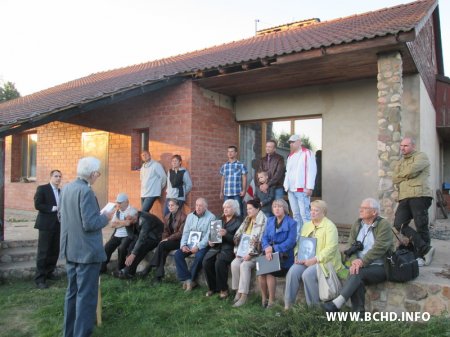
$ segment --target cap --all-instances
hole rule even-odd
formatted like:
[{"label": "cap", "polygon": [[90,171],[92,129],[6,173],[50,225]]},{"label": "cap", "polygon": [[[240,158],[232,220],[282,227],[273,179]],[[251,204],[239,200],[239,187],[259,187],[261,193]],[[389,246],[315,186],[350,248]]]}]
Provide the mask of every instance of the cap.
[{"label": "cap", "polygon": [[293,134],[295,135],[291,135],[288,141],[289,142],[295,142],[302,139],[301,138],[299,135]]},{"label": "cap", "polygon": [[127,201],[128,201],[128,197],[127,194],[123,193],[119,193],[117,196],[116,201],[117,203],[121,203]]}]

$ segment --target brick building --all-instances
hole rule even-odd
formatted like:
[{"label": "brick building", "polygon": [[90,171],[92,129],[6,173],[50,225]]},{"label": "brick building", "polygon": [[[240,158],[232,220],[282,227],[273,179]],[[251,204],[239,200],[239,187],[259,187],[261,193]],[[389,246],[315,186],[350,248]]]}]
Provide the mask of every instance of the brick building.
[{"label": "brick building", "polygon": [[[449,120],[435,117],[448,114],[448,103],[442,97],[449,87],[448,78],[444,77],[439,22],[439,9],[437,0],[425,0],[331,21],[308,20],[261,31],[254,37],[166,59],[90,75],[37,93],[0,104],[0,134],[4,156],[0,169],[4,176],[4,195],[0,195],[0,204],[6,208],[33,209],[32,199],[37,185],[46,182],[50,169],[61,168],[65,182],[74,179],[77,160],[84,155],[95,155],[104,162],[102,179],[94,186],[101,205],[121,191],[128,193],[132,204],[139,206],[139,152],[147,146],[154,157],[168,169],[172,154],[180,153],[193,178],[193,189],[186,207],[192,206],[196,197],[207,197],[213,213],[219,214],[221,209],[219,168],[226,159],[226,146],[233,144],[240,145],[240,158],[250,169],[250,181],[257,161],[264,153],[264,142],[272,137],[281,141],[286,134],[300,133],[313,140],[315,150],[323,150],[322,165],[321,197],[329,203],[329,212],[336,223],[352,223],[361,199],[368,196],[379,197],[385,216],[392,217],[396,195],[390,177],[392,165],[398,158],[399,141],[403,135],[417,137],[419,148],[429,154],[432,165],[431,184],[436,190],[445,177],[444,164],[450,156],[446,144],[450,141]],[[280,152],[286,154],[287,149],[281,143]]]}]

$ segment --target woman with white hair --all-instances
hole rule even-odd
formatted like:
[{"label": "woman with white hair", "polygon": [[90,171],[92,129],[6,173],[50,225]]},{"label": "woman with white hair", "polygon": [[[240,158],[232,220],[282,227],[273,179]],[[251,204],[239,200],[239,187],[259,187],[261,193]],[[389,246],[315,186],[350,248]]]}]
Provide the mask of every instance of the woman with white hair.
[{"label": "woman with white hair", "polygon": [[65,300],[64,311],[64,321],[63,332],[64,336],[90,336],[93,330],[98,296],[98,281],[101,263],[106,260],[106,254],[103,248],[102,228],[106,226],[114,214],[115,210],[101,214],[96,197],[91,187],[100,176],[100,161],[93,157],[86,157],[79,160],[77,170],[77,178],[63,187],[60,200],[61,244],[61,256],[66,258],[66,267],[68,283]]},{"label": "woman with white hair", "polygon": [[210,298],[214,293],[219,292],[219,299],[226,299],[228,296],[228,269],[234,257],[234,240],[233,242],[234,235],[241,223],[240,210],[240,206],[237,200],[229,199],[223,203],[223,214],[220,219],[222,222],[222,229],[218,230],[218,235],[222,237],[222,243],[215,243],[208,241],[209,246],[211,247],[204,257],[203,264],[209,290],[207,291],[206,296]]}]

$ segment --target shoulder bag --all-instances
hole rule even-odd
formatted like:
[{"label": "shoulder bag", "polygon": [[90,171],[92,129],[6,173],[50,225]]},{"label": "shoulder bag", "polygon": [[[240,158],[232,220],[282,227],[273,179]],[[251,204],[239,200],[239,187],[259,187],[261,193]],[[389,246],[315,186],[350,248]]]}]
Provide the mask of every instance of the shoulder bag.
[{"label": "shoulder bag", "polygon": [[332,263],[328,262],[326,266],[328,271],[328,277],[326,277],[320,265],[317,265],[317,272],[319,292],[319,296],[321,301],[328,301],[332,300],[338,296],[342,287],[341,281],[339,279]]}]

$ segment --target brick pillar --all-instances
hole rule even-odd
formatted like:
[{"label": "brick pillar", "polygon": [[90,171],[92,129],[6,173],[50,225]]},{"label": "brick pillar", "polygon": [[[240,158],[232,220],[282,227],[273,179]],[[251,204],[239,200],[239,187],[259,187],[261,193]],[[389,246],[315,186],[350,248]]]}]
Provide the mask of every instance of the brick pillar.
[{"label": "brick pillar", "polygon": [[403,87],[402,60],[400,52],[393,52],[378,55],[378,81],[377,85],[378,91],[378,107],[377,111],[378,123],[378,154],[379,198],[381,209],[381,215],[393,222],[398,192],[394,188],[392,181],[392,174],[394,166],[400,155],[401,129],[401,118]]}]

